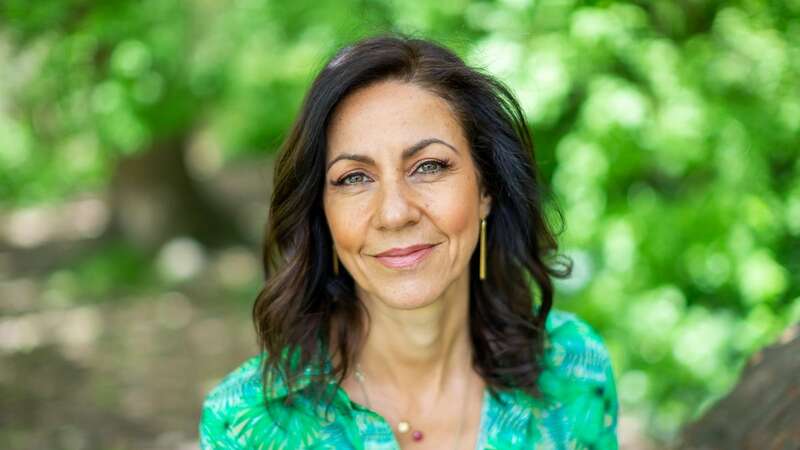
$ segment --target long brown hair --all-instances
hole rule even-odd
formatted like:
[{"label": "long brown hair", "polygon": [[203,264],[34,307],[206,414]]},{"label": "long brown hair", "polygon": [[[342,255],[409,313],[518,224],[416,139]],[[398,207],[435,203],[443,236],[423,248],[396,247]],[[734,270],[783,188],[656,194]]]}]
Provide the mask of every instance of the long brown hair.
[{"label": "long brown hair", "polygon": [[[497,389],[520,389],[533,396],[539,396],[538,379],[544,340],[544,325],[553,301],[552,277],[565,278],[573,267],[566,256],[561,271],[546,261],[557,256],[557,243],[544,208],[552,196],[538,174],[531,137],[522,110],[508,87],[482,70],[469,67],[455,54],[443,46],[429,40],[393,33],[365,38],[338,51],[319,72],[282,147],[275,166],[274,187],[263,250],[266,281],[251,310],[260,346],[266,356],[261,367],[265,384],[268,372],[279,373],[289,385],[311,364],[324,364],[328,355],[325,338],[335,336],[336,353],[342,356],[332,373],[340,385],[360,347],[363,328],[360,302],[355,293],[353,278],[343,269],[337,277],[333,272],[332,242],[322,205],[327,128],[334,107],[352,91],[381,80],[392,79],[413,83],[448,100],[465,130],[480,176],[480,182],[492,197],[492,209],[487,218],[487,279],[478,280],[478,251],[470,261],[469,328],[474,351],[473,366],[485,380],[493,396]],[[296,350],[298,365],[286,364],[285,351]],[[554,211],[563,223],[563,216],[556,205]]]}]

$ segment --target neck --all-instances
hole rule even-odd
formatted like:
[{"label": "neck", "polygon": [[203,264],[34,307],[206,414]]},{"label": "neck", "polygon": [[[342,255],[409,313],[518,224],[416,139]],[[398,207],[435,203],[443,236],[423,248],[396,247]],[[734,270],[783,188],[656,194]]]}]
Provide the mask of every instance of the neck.
[{"label": "neck", "polygon": [[411,310],[402,310],[391,308],[365,292],[357,292],[365,306],[371,320],[362,349],[356,360],[372,384],[405,396],[435,398],[443,394],[448,387],[461,385],[461,381],[471,376],[471,342],[469,332],[468,274],[466,273],[447,288],[440,298],[424,307]]}]

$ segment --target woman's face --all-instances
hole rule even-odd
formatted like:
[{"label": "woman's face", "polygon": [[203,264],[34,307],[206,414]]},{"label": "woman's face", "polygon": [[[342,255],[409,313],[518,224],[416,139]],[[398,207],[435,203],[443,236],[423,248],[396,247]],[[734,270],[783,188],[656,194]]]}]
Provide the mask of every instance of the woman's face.
[{"label": "woman's face", "polygon": [[[418,86],[398,81],[384,81],[355,91],[340,102],[333,114],[327,133],[326,177],[323,197],[325,213],[340,261],[354,279],[360,294],[369,296],[392,308],[411,309],[427,305],[440,298],[448,287],[468,276],[468,264],[478,241],[480,220],[489,213],[490,197],[480,193],[477,168],[472,159],[468,142],[460,124],[446,101]],[[400,249],[399,253],[409,253],[411,246],[423,246],[421,250],[402,256],[380,255],[393,249]]]}]

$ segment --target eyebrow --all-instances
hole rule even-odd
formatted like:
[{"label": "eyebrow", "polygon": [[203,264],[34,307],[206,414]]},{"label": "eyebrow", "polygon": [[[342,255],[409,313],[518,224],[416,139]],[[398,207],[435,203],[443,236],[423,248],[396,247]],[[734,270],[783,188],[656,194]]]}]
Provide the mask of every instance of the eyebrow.
[{"label": "eyebrow", "polygon": [[[426,138],[403,150],[401,159],[406,160],[412,157],[422,149],[434,143],[442,144],[449,148],[455,152],[458,153],[457,149],[449,143],[437,138]],[[333,164],[340,160],[351,160],[361,162],[367,164],[375,165],[375,161],[370,157],[365,155],[349,153],[345,153],[339,155],[327,164],[326,173],[331,168]]]}]

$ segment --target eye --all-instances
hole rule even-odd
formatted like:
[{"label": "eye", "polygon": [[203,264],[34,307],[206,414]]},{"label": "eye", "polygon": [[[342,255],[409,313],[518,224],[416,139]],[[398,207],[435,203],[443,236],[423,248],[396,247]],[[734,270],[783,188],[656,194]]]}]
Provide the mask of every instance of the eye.
[{"label": "eye", "polygon": [[360,172],[356,172],[348,175],[336,181],[335,185],[354,185],[359,184],[368,178],[364,174]]},{"label": "eye", "polygon": [[435,160],[430,160],[422,163],[418,166],[415,172],[422,174],[430,174],[437,173],[449,167],[449,165],[447,162]]},{"label": "eye", "polygon": [[[422,162],[417,167],[413,173],[423,175],[436,174],[449,168],[450,164],[448,161],[432,160]],[[343,177],[332,183],[336,186],[353,186],[369,182],[370,178],[361,172],[354,172]]]}]

